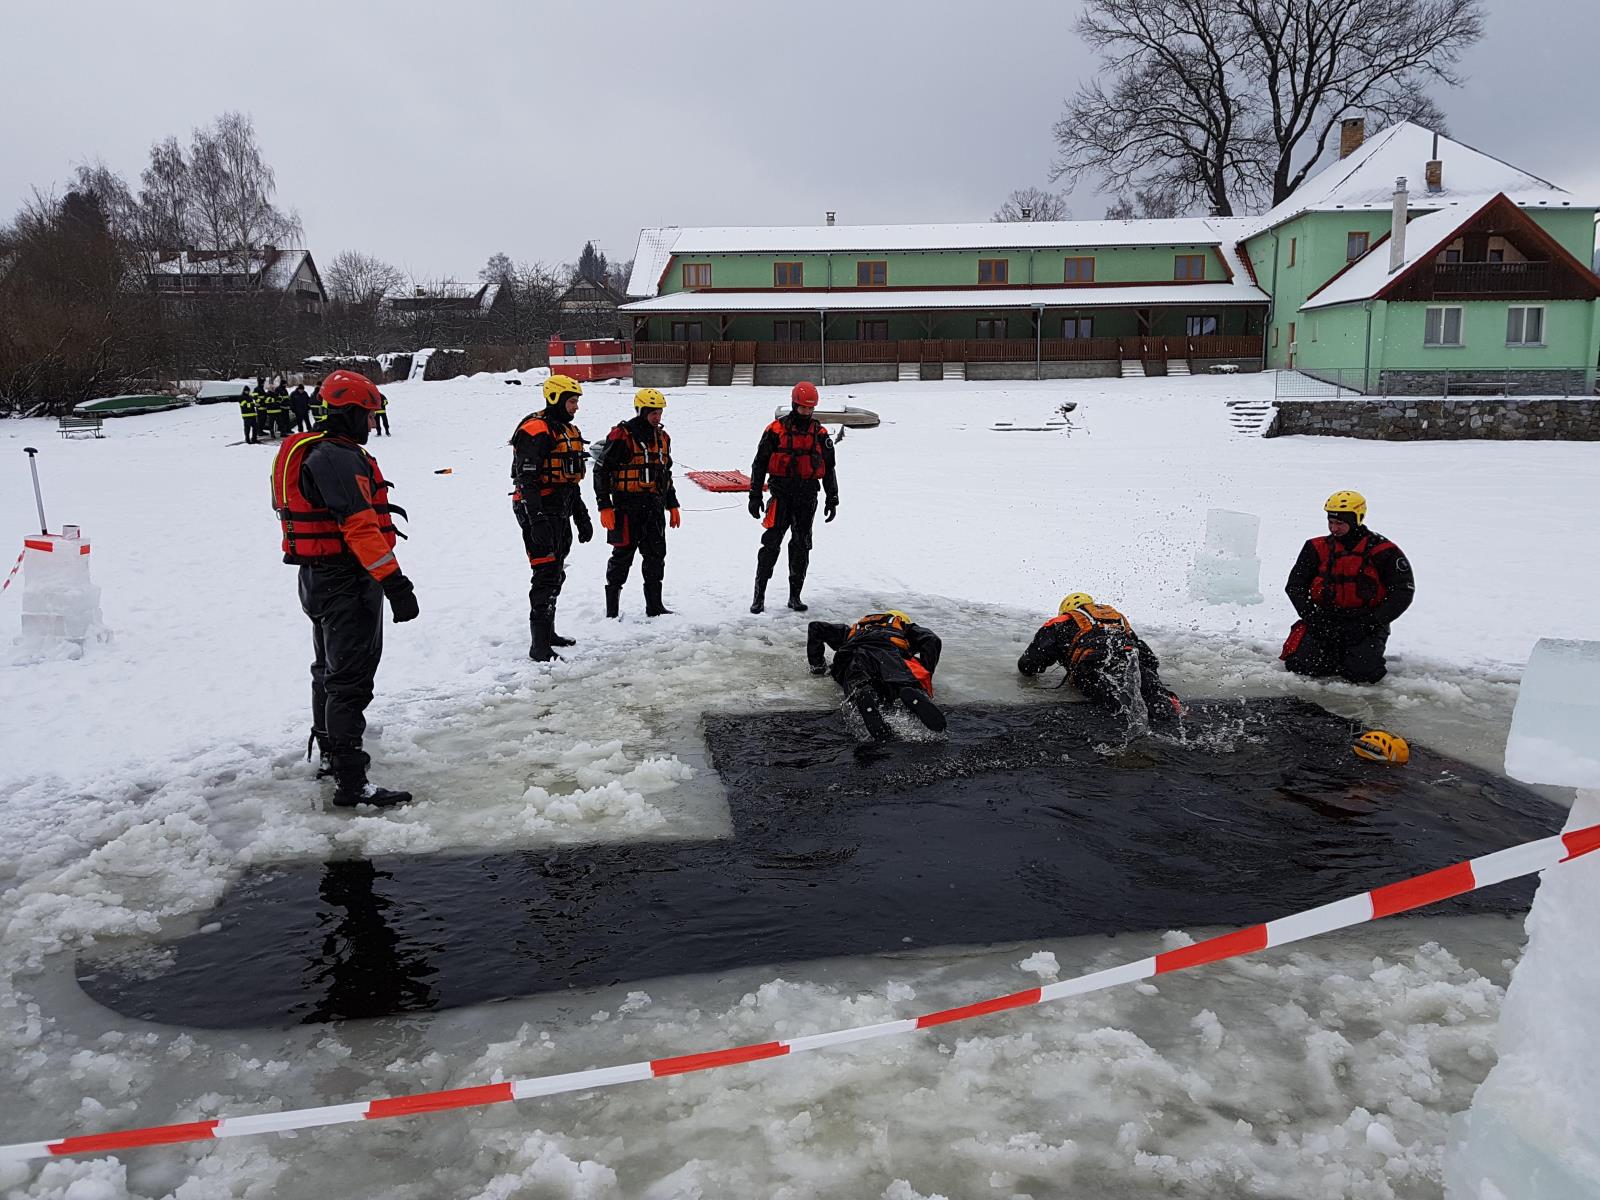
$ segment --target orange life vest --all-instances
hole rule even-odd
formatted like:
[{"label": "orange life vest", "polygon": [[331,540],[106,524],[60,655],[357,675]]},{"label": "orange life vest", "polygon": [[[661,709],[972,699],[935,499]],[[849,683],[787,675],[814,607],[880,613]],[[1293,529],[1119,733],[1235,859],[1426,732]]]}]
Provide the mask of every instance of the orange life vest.
[{"label": "orange life vest", "polygon": [[[548,494],[558,487],[580,483],[585,476],[587,464],[584,441],[578,428],[570,422],[553,425],[536,415],[530,415],[518,426],[518,431],[531,438],[547,433],[554,439],[553,445],[542,461],[532,465],[538,479],[541,494]],[[526,465],[519,454],[514,456],[513,477],[519,479]]]},{"label": "orange life vest", "polygon": [[821,442],[824,427],[814,419],[808,420],[803,427],[796,429],[787,420],[779,419],[770,424],[767,431],[777,436],[778,445],[769,455],[767,466],[768,476],[774,479],[819,480],[826,475],[826,461],[822,453]]},{"label": "orange life vest", "polygon": [[1352,546],[1344,547],[1328,535],[1311,540],[1318,559],[1318,571],[1309,589],[1309,597],[1313,603],[1343,610],[1375,609],[1386,597],[1387,591],[1372,561],[1376,554],[1386,549],[1395,549],[1393,543],[1367,531]]},{"label": "orange life vest", "polygon": [[[333,513],[312,503],[302,490],[300,476],[305,456],[317,442],[328,436],[325,432],[300,432],[285,438],[276,454],[271,477],[273,505],[280,521],[284,562],[296,565],[326,563],[349,554],[338,520]],[[379,516],[379,529],[391,551],[395,545],[397,536],[391,513],[402,510],[388,504],[385,493],[392,485],[385,480],[375,459],[362,448],[356,447],[360,451],[368,482],[364,490],[370,493],[373,509]]]},{"label": "orange life vest", "polygon": [[1076,666],[1105,649],[1105,641],[1097,639],[1098,645],[1077,646],[1078,639],[1095,629],[1113,630],[1132,635],[1132,629],[1124,616],[1112,606],[1097,603],[1080,606],[1045,622],[1045,628],[1066,624],[1074,626],[1069,666]]},{"label": "orange life vest", "polygon": [[859,636],[881,633],[887,633],[889,642],[903,654],[909,655],[911,651],[911,643],[904,633],[906,625],[900,618],[888,613],[866,615],[852,625],[847,635],[845,645],[847,646]]},{"label": "orange life vest", "polygon": [[612,434],[614,440],[619,431],[629,446],[629,457],[626,462],[614,468],[611,475],[611,491],[618,496],[659,495],[665,493],[670,479],[671,458],[670,437],[664,429],[657,428],[658,442],[653,448],[638,441],[625,422],[615,427]]}]

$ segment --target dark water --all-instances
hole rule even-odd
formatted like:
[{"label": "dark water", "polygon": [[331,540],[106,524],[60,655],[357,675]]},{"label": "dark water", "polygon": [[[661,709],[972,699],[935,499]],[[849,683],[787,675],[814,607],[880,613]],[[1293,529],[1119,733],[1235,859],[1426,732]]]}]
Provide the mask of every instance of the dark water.
[{"label": "dark water", "polygon": [[[1119,728],[1088,705],[953,709],[948,741],[858,750],[832,711],[705,716],[705,740],[730,799],[734,835],[730,840],[601,844],[465,856],[425,855],[274,868],[246,873],[209,918],[222,928],[155,946],[127,946],[79,964],[79,982],[91,997],[127,1016],[198,1028],[278,1025],[429,1010],[655,977],[934,946],[1255,923],[1560,829],[1563,812],[1513,783],[1415,746],[1409,767],[1381,767],[1353,757],[1351,723],[1299,700],[1275,699],[1197,705],[1187,723],[1190,744],[1145,738],[1118,752]],[[1528,907],[1532,879],[1449,900],[1441,911],[1512,912]]]}]

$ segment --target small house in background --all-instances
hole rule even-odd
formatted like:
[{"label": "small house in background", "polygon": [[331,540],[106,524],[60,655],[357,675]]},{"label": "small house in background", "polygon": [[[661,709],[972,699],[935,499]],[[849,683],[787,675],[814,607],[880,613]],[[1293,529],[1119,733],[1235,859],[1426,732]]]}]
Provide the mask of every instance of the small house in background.
[{"label": "small house in background", "polygon": [[241,252],[188,249],[163,250],[151,256],[146,274],[150,288],[163,301],[193,302],[255,294],[280,295],[301,317],[320,318],[328,297],[310,252],[266,246],[256,251]]},{"label": "small house in background", "polygon": [[618,314],[619,307],[627,299],[602,281],[580,277],[556,298],[556,307],[561,328],[568,336],[614,338],[622,335],[622,322]]},{"label": "small house in background", "polygon": [[509,294],[502,283],[441,281],[388,293],[380,305],[385,312],[398,317],[420,316],[425,314],[476,319],[486,319],[509,303]]}]

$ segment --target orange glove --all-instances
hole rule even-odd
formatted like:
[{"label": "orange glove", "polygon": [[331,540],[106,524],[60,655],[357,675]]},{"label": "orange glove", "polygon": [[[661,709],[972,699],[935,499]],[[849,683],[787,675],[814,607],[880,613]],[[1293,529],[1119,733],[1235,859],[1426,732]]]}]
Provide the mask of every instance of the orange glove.
[{"label": "orange glove", "polygon": [[675,529],[680,527],[681,521],[680,510],[676,508],[669,509],[669,519],[670,527]]},{"label": "orange glove", "polygon": [[614,530],[616,522],[614,509],[599,509],[599,515],[601,526],[608,531]]}]

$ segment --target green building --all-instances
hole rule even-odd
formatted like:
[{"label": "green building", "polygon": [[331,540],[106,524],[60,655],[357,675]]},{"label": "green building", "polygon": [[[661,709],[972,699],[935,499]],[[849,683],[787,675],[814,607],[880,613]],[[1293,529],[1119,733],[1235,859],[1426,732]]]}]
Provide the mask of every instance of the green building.
[{"label": "green building", "polygon": [[946,378],[988,379],[1189,374],[1196,371],[1290,368],[1363,392],[1592,391],[1600,348],[1600,279],[1591,272],[1595,210],[1549,182],[1419,126],[1402,123],[1365,142],[1360,120],[1345,122],[1340,157],[1271,211],[1256,217],[873,226],[782,227],[645,229],[641,234],[623,317],[633,322],[635,379],[642,385],[827,382]]}]

